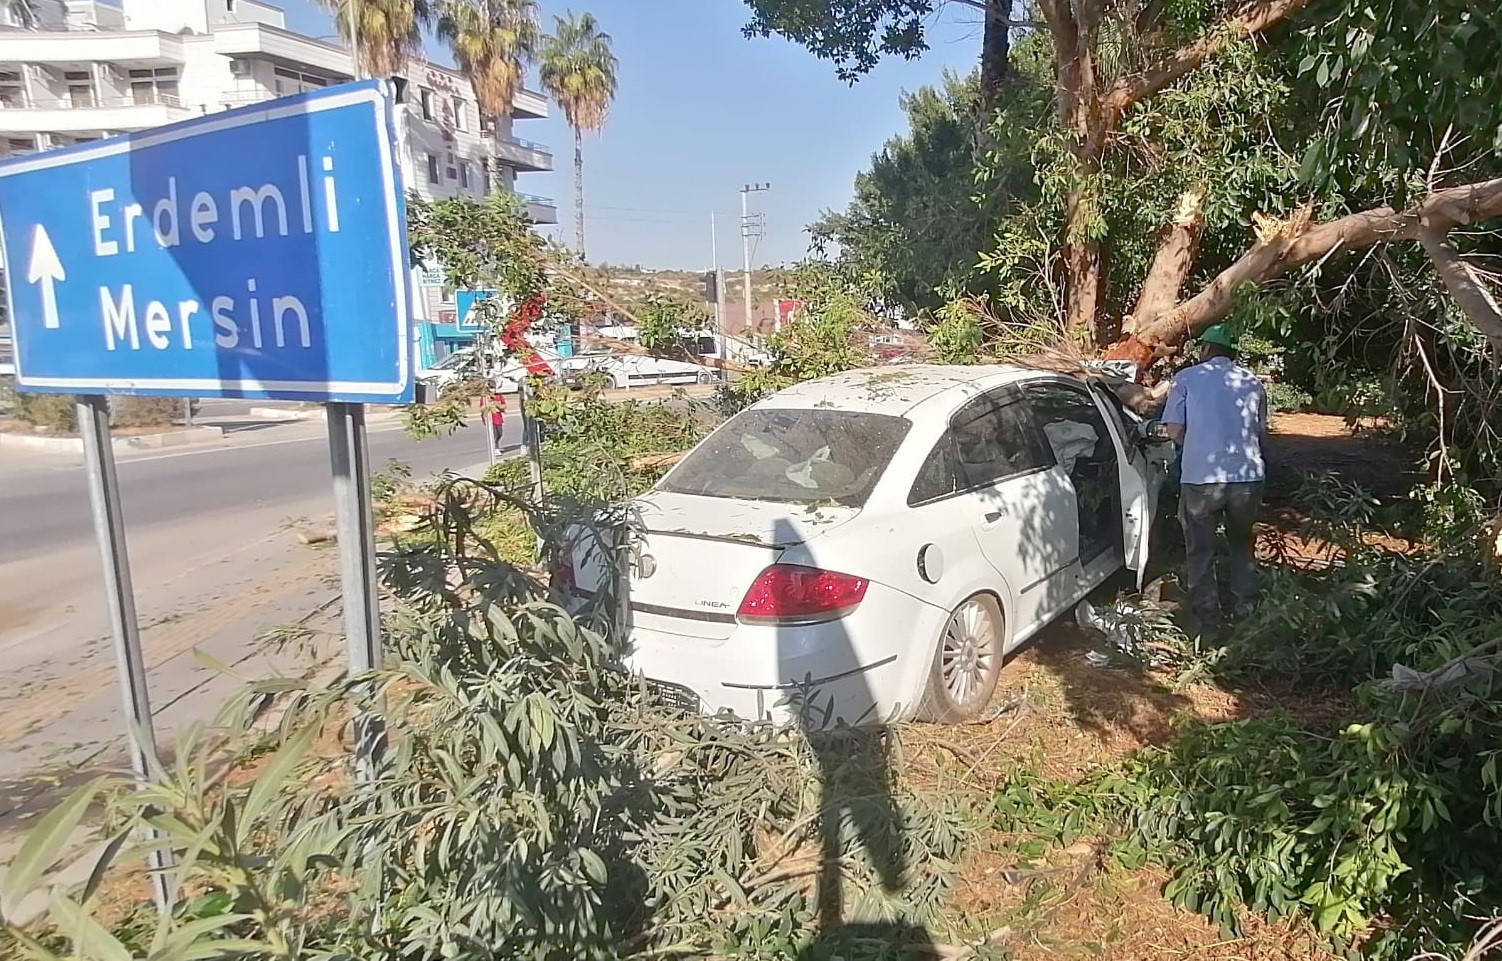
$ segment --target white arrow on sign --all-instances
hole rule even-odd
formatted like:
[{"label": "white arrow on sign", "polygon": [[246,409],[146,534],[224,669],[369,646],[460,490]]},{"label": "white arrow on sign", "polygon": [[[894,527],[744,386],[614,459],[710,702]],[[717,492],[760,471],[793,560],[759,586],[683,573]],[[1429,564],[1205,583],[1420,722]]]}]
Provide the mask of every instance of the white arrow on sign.
[{"label": "white arrow on sign", "polygon": [[27,277],[28,283],[40,283],[43,305],[43,320],[45,329],[57,329],[60,325],[54,283],[66,279],[66,274],[55,249],[44,226],[39,223],[34,229],[33,244]]}]

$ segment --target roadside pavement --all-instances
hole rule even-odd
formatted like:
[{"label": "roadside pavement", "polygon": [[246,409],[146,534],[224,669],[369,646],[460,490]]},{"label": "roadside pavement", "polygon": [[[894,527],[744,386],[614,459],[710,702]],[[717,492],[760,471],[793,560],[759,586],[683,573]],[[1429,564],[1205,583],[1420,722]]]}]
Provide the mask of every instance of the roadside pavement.
[{"label": "roadside pavement", "polygon": [[[222,446],[124,454],[117,458],[126,531],[154,716],[164,751],[184,729],[209,718],[240,681],[223,675],[204,655],[246,677],[302,672],[343,650],[339,627],[337,544],[302,545],[298,529],[328,526],[332,499],[326,428],[321,422],[254,422],[234,410],[207,415],[230,426]],[[87,774],[124,764],[121,702],[81,459],[73,455],[8,451],[0,466],[0,696],[7,709],[0,716],[0,834],[11,832]],[[406,436],[395,418],[373,417],[370,424],[372,470],[399,459],[420,479],[450,468],[466,472],[482,470],[487,462],[484,429],[474,426],[453,437],[416,441]],[[308,643],[280,648],[264,640],[279,633],[300,635]],[[508,423],[509,444],[519,442],[519,424]]]}]

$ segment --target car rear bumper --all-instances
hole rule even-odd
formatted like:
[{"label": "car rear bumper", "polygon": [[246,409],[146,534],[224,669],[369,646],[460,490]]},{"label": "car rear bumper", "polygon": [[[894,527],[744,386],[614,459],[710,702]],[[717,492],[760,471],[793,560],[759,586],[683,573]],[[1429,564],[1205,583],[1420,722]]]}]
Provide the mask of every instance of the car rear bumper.
[{"label": "car rear bumper", "polygon": [[660,688],[668,701],[712,715],[727,714],[742,720],[801,725],[809,729],[889,723],[914,715],[946,612],[873,583],[860,607],[845,618],[813,625],[791,627],[739,624],[723,640],[694,637],[637,624],[632,631],[632,651],[626,663]]}]

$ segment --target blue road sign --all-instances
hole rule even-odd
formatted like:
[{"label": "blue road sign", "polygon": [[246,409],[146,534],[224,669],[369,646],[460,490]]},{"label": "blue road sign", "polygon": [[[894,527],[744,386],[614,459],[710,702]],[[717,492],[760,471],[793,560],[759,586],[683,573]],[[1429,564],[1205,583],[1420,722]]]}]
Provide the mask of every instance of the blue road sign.
[{"label": "blue road sign", "polygon": [[493,290],[457,290],[455,294],[456,320],[455,324],[456,330],[462,333],[478,333],[486,326],[479,321],[471,319],[471,312],[474,306],[480,302],[494,296],[497,292]]},{"label": "blue road sign", "polygon": [[139,133],[0,162],[0,223],[19,389],[39,392],[107,393],[396,403],[413,399],[408,247],[391,96],[384,81],[362,81],[220,113]]}]

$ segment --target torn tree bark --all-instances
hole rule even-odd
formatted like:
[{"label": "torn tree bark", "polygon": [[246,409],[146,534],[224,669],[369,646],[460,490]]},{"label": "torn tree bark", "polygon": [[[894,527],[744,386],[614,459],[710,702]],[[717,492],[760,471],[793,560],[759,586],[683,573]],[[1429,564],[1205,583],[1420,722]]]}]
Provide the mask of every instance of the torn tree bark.
[{"label": "torn tree bark", "polygon": [[[1179,345],[1229,314],[1237,291],[1245,285],[1260,287],[1292,270],[1339,252],[1361,250],[1385,242],[1420,241],[1426,233],[1442,238],[1455,228],[1502,216],[1502,178],[1437,190],[1406,212],[1383,207],[1352,214],[1324,224],[1309,225],[1307,210],[1282,224],[1260,218],[1258,241],[1195,296],[1140,327],[1133,338],[1151,347]],[[1471,318],[1498,350],[1502,352],[1502,329],[1493,326],[1496,314]]]},{"label": "torn tree bark", "polygon": [[1135,308],[1123,321],[1123,334],[1131,334],[1177,304],[1197,254],[1204,225],[1203,204],[1207,189],[1198,185],[1182,194],[1175,217],[1164,230]]}]

